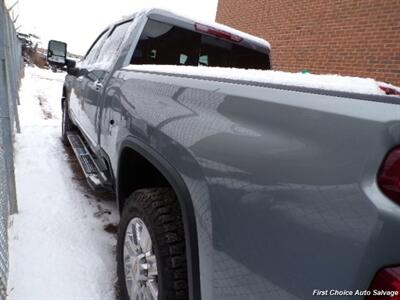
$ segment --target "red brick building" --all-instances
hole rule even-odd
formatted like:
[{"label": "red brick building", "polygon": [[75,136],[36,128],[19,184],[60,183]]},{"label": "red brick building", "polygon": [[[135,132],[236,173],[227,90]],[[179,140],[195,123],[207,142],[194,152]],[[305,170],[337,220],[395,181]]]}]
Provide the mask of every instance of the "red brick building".
[{"label": "red brick building", "polygon": [[217,22],[225,24],[264,38],[270,42],[272,47],[272,61],[274,69],[289,71],[298,71],[306,69],[313,73],[334,73],[353,76],[370,77],[400,85],[400,0],[219,0],[217,15]]}]

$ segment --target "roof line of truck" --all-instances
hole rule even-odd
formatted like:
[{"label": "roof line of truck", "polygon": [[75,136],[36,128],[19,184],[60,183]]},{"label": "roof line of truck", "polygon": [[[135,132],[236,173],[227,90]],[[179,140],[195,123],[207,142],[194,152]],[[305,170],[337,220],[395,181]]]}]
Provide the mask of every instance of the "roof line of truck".
[{"label": "roof line of truck", "polygon": [[111,24],[107,28],[128,20],[145,15],[146,16],[155,15],[159,15],[168,18],[177,19],[189,23],[199,23],[208,26],[212,27],[219,30],[225,31],[238,36],[246,40],[259,45],[260,46],[268,48],[270,51],[271,47],[269,42],[264,39],[244,32],[222,24],[215,22],[193,18],[189,16],[186,16],[180,13],[175,12],[168,10],[157,8],[152,7],[152,8],[143,9],[132,14],[127,17],[120,20]]}]

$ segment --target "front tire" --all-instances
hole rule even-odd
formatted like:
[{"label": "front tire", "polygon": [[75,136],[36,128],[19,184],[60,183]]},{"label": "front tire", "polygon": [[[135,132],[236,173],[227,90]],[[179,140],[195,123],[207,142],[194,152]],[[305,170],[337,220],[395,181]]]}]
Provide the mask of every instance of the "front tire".
[{"label": "front tire", "polygon": [[188,292],[186,258],[184,234],[181,212],[174,192],[168,188],[155,188],[136,191],[127,198],[120,221],[117,246],[117,273],[121,299],[126,300],[134,300],[138,299],[149,300],[169,300],[188,299]]}]

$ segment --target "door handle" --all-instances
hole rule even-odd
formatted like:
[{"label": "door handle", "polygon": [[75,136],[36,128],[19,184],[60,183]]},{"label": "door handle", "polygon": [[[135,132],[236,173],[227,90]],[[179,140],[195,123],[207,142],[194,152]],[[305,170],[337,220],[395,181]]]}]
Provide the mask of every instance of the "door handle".
[{"label": "door handle", "polygon": [[97,90],[101,90],[103,88],[103,84],[101,82],[97,81],[96,80],[94,84],[96,89]]}]

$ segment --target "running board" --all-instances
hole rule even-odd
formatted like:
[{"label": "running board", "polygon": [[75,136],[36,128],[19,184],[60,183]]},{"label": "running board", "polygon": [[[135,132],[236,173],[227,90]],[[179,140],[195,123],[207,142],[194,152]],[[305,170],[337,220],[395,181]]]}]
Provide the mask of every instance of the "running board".
[{"label": "running board", "polygon": [[71,132],[66,135],[69,141],[76,156],[90,187],[96,190],[103,188],[105,188],[105,184],[107,181],[107,179],[103,172],[101,172],[99,168],[96,164],[94,159],[90,153],[78,133]]}]

